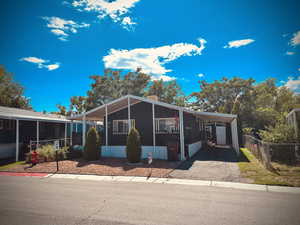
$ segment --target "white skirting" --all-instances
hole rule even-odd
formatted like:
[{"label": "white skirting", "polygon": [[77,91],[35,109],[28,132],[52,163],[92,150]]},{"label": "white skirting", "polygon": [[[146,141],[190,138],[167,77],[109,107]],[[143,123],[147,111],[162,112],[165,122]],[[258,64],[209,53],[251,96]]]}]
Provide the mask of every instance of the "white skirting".
[{"label": "white skirting", "polygon": [[202,142],[200,141],[198,142],[194,142],[196,143],[190,144],[188,145],[189,155],[189,157],[191,157],[197,152],[201,149],[202,145]]},{"label": "white skirting", "polygon": [[[144,159],[148,157],[148,153],[150,153],[151,151],[153,159],[167,159],[167,147],[165,146],[156,146],[154,152],[154,147],[152,146],[142,146],[142,158]],[[126,158],[126,146],[102,146],[102,156],[107,157]]]}]

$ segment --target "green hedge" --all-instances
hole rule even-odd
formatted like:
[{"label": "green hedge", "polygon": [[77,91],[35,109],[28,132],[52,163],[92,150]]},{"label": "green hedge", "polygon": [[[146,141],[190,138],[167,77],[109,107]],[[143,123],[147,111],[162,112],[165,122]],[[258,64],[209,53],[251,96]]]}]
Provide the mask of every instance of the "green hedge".
[{"label": "green hedge", "polygon": [[141,161],[141,151],[142,153],[141,146],[140,135],[137,129],[133,128],[130,131],[128,136],[127,139],[126,153],[128,162],[133,163],[137,163]]},{"label": "green hedge", "polygon": [[98,160],[100,158],[101,152],[101,147],[100,149],[101,144],[101,140],[99,135],[97,131],[94,127],[91,127],[88,132],[87,134],[86,143],[84,149],[84,155],[83,153],[84,158],[88,161]]}]

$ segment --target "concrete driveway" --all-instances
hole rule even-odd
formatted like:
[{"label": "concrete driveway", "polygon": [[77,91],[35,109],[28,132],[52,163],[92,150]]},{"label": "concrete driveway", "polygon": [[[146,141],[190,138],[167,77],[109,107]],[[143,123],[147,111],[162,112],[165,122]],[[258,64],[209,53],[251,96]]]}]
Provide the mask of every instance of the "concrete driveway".
[{"label": "concrete driveway", "polygon": [[242,178],[240,176],[240,171],[237,163],[238,159],[236,153],[232,148],[226,147],[220,147],[213,150],[206,150],[202,149],[194,156],[189,160],[180,165],[180,166],[168,175],[171,177],[177,178],[192,179],[210,180],[221,181],[227,181],[240,182]]}]

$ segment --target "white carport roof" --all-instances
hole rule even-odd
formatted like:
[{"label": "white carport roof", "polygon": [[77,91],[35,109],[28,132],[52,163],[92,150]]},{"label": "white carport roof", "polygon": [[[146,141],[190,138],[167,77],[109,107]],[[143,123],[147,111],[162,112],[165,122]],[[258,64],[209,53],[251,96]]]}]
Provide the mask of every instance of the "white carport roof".
[{"label": "white carport roof", "polygon": [[131,95],[127,95],[104,105],[102,105],[84,113],[72,116],[67,119],[74,120],[83,120],[84,115],[86,116],[86,120],[103,121],[105,114],[105,109],[107,106],[107,113],[110,114],[112,113],[128,107],[128,99],[130,99],[130,106],[140,102],[146,102],[168,108],[177,110],[181,110],[187,113],[190,113],[196,116],[205,120],[211,121],[222,122],[231,122],[238,116],[231,114],[216,113],[208,112],[204,112],[196,111],[166,103],[146,98]]},{"label": "white carport roof", "polygon": [[38,121],[57,122],[70,122],[70,120],[69,120],[64,116],[52,114],[46,114],[29,110],[20,109],[16,108],[6,107],[0,106],[0,118],[7,119],[14,119],[25,120]]}]

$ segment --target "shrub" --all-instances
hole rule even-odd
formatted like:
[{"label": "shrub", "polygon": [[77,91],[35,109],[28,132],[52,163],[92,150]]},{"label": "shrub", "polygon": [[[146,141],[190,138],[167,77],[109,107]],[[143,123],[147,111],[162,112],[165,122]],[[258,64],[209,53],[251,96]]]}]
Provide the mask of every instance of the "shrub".
[{"label": "shrub", "polygon": [[275,126],[270,126],[265,130],[261,130],[259,131],[259,135],[263,141],[267,142],[278,143],[293,143],[297,142],[297,140],[294,129],[293,127],[287,124],[282,122],[278,122]]},{"label": "shrub", "polygon": [[128,162],[132,163],[136,163],[140,162],[141,158],[141,146],[140,135],[137,129],[133,128],[132,128],[129,133],[129,134],[127,138],[127,143],[126,150],[127,158]]},{"label": "shrub", "polygon": [[[46,161],[55,161],[56,159],[56,151],[53,145],[45,145],[41,146],[36,150],[38,154],[39,160]],[[69,147],[64,147],[62,148],[60,148],[57,152],[59,161],[60,160],[65,159],[67,158],[68,148]],[[32,151],[26,154],[26,162],[31,162],[31,157]]]},{"label": "shrub", "polygon": [[242,129],[244,134],[248,135],[252,135],[253,133],[253,128],[247,127],[246,127]]},{"label": "shrub", "polygon": [[90,128],[87,134],[86,145],[85,143],[84,152],[84,157],[87,161],[98,160],[101,154],[100,145],[101,145],[100,138],[97,131],[93,126],[92,128]]}]

